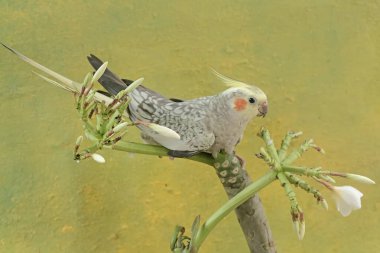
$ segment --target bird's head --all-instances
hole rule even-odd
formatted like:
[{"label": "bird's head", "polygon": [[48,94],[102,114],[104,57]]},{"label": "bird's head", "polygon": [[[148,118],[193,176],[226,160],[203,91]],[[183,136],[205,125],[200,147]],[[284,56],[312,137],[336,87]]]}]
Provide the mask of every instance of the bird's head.
[{"label": "bird's head", "polygon": [[223,81],[230,88],[222,93],[225,98],[227,98],[227,105],[231,111],[250,118],[257,116],[261,117],[265,117],[268,111],[268,102],[266,94],[259,88],[253,85],[250,85],[227,77],[222,75],[214,70],[215,75]]}]

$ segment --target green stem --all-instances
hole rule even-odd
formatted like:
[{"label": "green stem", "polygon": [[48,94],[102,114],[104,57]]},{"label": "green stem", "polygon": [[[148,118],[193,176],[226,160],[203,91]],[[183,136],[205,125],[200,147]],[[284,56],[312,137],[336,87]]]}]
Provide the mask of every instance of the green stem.
[{"label": "green stem", "polygon": [[335,180],[328,175],[335,176],[342,176],[342,173],[333,172],[324,170],[322,170],[319,168],[310,168],[302,167],[287,165],[283,165],[282,169],[286,172],[294,173],[295,174],[302,175],[310,177],[316,177],[322,179],[331,183],[335,183]]},{"label": "green stem", "polygon": [[292,139],[292,134],[289,132],[288,132],[282,142],[281,145],[280,149],[278,151],[278,156],[280,161],[282,161],[286,155],[286,152],[289,146]]},{"label": "green stem", "polygon": [[282,186],[284,187],[286,194],[288,197],[291,203],[291,207],[294,211],[295,210],[298,208],[298,203],[296,199],[296,195],[289,181],[286,176],[283,172],[279,172],[277,175],[278,178]]},{"label": "green stem", "polygon": [[279,159],[277,151],[274,145],[274,144],[273,140],[272,140],[268,130],[266,129],[262,129],[261,132],[261,136],[265,143],[270,156],[275,160],[273,161],[279,163]]},{"label": "green stem", "polygon": [[320,192],[315,188],[309,185],[307,182],[288,172],[284,172],[288,179],[291,184],[298,186],[305,191],[312,194],[317,200],[319,202],[324,199]]},{"label": "green stem", "polygon": [[314,140],[310,139],[308,140],[307,140],[302,144],[295,150],[288,155],[282,162],[283,165],[291,164],[296,160],[301,157],[304,152],[310,148],[313,143],[313,141]]},{"label": "green stem", "polygon": [[280,149],[278,150],[278,154],[280,161],[283,161],[286,156],[286,153],[293,139],[298,137],[298,136],[302,134],[302,132],[292,132],[292,131],[287,133],[282,142],[281,145]]},{"label": "green stem", "polygon": [[299,175],[312,176],[317,176],[322,173],[321,172],[321,171],[316,168],[310,168],[302,167],[287,165],[283,165],[282,167],[284,171],[294,173]]},{"label": "green stem", "polygon": [[[110,146],[104,146],[115,150],[116,150],[134,153],[150,155],[161,156],[168,156],[168,152],[169,150],[161,146],[153,145],[139,143],[120,141]],[[201,153],[194,156],[187,158],[187,159],[203,163],[208,165],[213,166],[214,162],[214,161],[213,157],[209,154],[205,153]]]},{"label": "green stem", "polygon": [[256,193],[263,188],[268,185],[276,179],[277,172],[271,171],[256,181],[249,185],[243,190],[236,195],[228,201],[220,208],[213,214],[209,217],[201,227],[197,235],[192,242],[193,252],[197,252],[199,248],[208,235],[213,229],[220,221],[237,207],[246,201]]}]

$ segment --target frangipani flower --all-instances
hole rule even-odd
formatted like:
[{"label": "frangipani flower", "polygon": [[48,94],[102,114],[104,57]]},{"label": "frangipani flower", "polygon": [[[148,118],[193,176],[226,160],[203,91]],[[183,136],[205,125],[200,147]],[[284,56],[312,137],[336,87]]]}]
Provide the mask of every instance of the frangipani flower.
[{"label": "frangipani flower", "polygon": [[355,188],[351,186],[334,186],[330,189],[333,191],[333,197],[335,200],[337,209],[342,215],[346,217],[347,216],[354,210],[360,209],[361,207],[361,198],[363,195],[360,191]]}]

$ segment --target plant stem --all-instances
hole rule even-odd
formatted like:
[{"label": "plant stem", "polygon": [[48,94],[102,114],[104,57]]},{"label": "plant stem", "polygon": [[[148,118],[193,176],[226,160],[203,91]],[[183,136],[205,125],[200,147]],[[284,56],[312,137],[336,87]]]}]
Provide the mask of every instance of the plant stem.
[{"label": "plant stem", "polygon": [[299,148],[290,153],[282,162],[283,165],[286,165],[291,164],[296,160],[301,157],[303,153],[309,149],[313,145],[313,141],[314,140],[310,139],[308,140],[307,140],[302,144],[299,147]]},{"label": "plant stem", "polygon": [[284,171],[297,174],[300,175],[311,176],[315,176],[321,174],[321,171],[316,168],[299,167],[297,166],[287,165],[283,165],[282,167]]},{"label": "plant stem", "polygon": [[197,235],[193,240],[192,244],[194,248],[195,253],[199,248],[208,235],[219,222],[227,215],[231,212],[237,207],[246,201],[250,198],[257,192],[272,182],[276,179],[276,171],[271,171],[253,183],[248,186],[228,201],[220,208],[213,214],[209,217],[201,227]]},{"label": "plant stem", "polygon": [[[134,153],[150,155],[161,156],[168,156],[168,152],[169,150],[161,146],[146,144],[130,142],[120,141],[110,146],[103,146],[109,148],[116,150]],[[205,153],[201,153],[194,156],[187,158],[187,159],[203,163],[208,165],[213,166],[214,162],[214,160],[210,154]]]},{"label": "plant stem", "polygon": [[298,206],[297,202],[296,201],[296,196],[294,190],[293,190],[289,181],[283,172],[281,172],[277,174],[277,176],[281,184],[281,186],[283,186],[285,190],[286,194],[288,197],[291,203],[292,208],[294,208]]},{"label": "plant stem", "polygon": [[279,161],[279,159],[277,151],[274,145],[274,144],[273,140],[272,140],[268,130],[266,129],[262,129],[261,132],[261,137],[264,141],[268,150],[269,154],[275,161],[275,163],[278,163]]}]

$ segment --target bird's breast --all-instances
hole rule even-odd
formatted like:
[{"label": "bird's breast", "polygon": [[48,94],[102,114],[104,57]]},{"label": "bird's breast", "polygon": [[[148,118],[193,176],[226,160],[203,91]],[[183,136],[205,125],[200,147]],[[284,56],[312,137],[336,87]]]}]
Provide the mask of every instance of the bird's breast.
[{"label": "bird's breast", "polygon": [[212,150],[217,150],[217,152],[223,150],[230,154],[234,151],[235,147],[239,142],[242,136],[247,125],[248,121],[238,121],[230,120],[227,118],[223,118],[219,117],[215,120],[215,124],[212,128],[215,136],[215,141],[213,145]]}]

